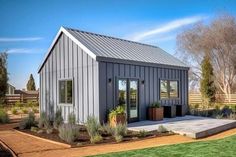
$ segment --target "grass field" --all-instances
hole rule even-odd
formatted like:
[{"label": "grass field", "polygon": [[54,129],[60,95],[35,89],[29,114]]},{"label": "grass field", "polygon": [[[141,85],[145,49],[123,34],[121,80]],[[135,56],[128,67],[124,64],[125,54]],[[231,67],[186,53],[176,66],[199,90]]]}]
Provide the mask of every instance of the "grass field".
[{"label": "grass field", "polygon": [[102,155],[98,155],[97,157],[235,157],[236,155],[236,135],[222,139],[203,142],[196,142],[192,143],[180,144],[175,145],[158,147],[145,149],[131,151],[115,153],[106,154]]}]

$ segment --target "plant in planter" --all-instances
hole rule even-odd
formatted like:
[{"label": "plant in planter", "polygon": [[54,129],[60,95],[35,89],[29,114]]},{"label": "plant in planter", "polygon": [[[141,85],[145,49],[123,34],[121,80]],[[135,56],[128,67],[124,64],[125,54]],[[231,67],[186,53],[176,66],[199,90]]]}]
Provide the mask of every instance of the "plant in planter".
[{"label": "plant in planter", "polygon": [[155,121],[162,120],[163,118],[163,107],[161,107],[160,103],[156,102],[157,103],[153,103],[150,107],[149,105],[148,110],[149,120],[153,120]]},{"label": "plant in planter", "polygon": [[115,127],[118,123],[125,124],[126,124],[126,120],[125,107],[120,105],[121,106],[118,106],[113,110],[109,113],[109,122],[111,127]]}]

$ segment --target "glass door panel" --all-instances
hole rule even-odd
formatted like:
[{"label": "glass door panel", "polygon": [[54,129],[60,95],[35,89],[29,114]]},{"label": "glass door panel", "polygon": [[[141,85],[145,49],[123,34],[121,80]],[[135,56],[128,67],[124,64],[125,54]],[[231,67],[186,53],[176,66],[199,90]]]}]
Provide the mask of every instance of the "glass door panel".
[{"label": "glass door panel", "polygon": [[125,79],[119,79],[118,82],[118,105],[122,105],[126,107],[127,109],[127,80]]},{"label": "glass door panel", "polygon": [[138,118],[138,81],[136,80],[130,80],[129,83],[129,118],[131,119]]}]

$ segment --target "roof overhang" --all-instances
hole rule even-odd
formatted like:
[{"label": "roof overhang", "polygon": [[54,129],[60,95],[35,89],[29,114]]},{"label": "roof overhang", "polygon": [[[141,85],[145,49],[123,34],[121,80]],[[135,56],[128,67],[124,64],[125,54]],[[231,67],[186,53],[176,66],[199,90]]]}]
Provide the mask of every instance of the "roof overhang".
[{"label": "roof overhang", "polygon": [[185,66],[180,66],[165,64],[160,64],[148,62],[145,62],[130,60],[119,59],[107,57],[97,56],[96,59],[97,61],[102,62],[120,63],[121,64],[130,64],[144,66],[158,67],[161,68],[173,69],[182,70],[189,70],[189,67]]}]

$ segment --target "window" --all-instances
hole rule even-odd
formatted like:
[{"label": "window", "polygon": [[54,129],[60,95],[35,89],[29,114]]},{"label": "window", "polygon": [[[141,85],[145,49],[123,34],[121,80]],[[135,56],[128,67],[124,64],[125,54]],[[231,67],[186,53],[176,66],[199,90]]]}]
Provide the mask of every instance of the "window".
[{"label": "window", "polygon": [[178,92],[178,81],[168,80],[160,80],[160,99],[178,98],[179,97]]},{"label": "window", "polygon": [[165,80],[161,80],[160,93],[160,95],[161,99],[166,98],[168,98],[168,94],[167,81]]},{"label": "window", "polygon": [[73,92],[72,86],[73,88],[72,84],[72,80],[60,80],[59,83],[59,103],[64,104],[72,104],[73,97],[72,96],[72,90]]},{"label": "window", "polygon": [[169,93],[170,97],[171,98],[178,98],[178,82],[176,81],[169,81],[170,87],[170,95]]}]

